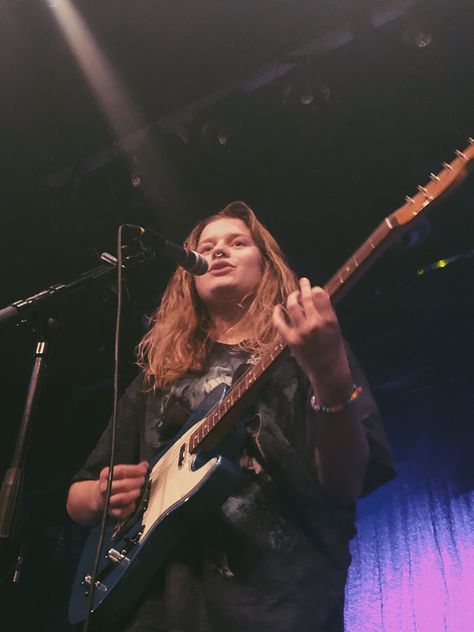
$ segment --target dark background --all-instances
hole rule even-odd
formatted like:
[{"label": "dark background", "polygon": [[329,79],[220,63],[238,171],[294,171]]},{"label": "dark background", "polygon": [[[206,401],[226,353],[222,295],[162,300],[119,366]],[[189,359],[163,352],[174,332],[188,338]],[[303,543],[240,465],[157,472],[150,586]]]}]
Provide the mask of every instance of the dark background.
[{"label": "dark background", "polygon": [[[167,1],[78,0],[74,3],[100,49],[116,72],[139,116],[126,122],[118,134],[109,123],[53,16],[62,1],[0,0],[0,279],[0,307],[52,284],[74,278],[99,264],[98,254],[106,250],[115,254],[116,228],[123,221],[151,226],[180,242],[196,220],[239,198],[249,203],[281,243],[294,269],[323,284],[375,227],[422,184],[474,136],[473,33],[474,11],[469,0],[436,0],[415,2],[258,0],[181,2]],[[410,396],[432,406],[434,392],[444,407],[446,426],[437,430],[461,442],[462,427],[450,427],[451,402],[472,390],[473,321],[474,181],[469,177],[403,236],[350,293],[338,309],[344,331],[366,369],[386,419],[388,432],[400,462],[407,458],[406,426]],[[81,464],[107,420],[111,404],[115,286],[112,280],[62,302],[32,321],[36,333],[50,314],[59,320],[29,452],[25,492],[15,537],[26,545],[23,580],[17,588],[3,583],[1,591],[21,623],[11,629],[63,630],[70,572],[80,546],[81,533],[64,515],[64,500],[70,476]],[[2,409],[1,474],[10,463],[28,381],[35,337],[31,324],[0,329]],[[122,385],[134,377],[133,348],[144,332],[145,316],[153,309],[173,268],[167,261],[157,260],[128,274],[122,345]],[[459,488],[472,489],[469,449],[457,453]],[[451,260],[443,269],[431,265],[441,259]],[[465,423],[472,422],[472,410],[465,408]],[[339,34],[350,33],[349,41],[342,46]]]}]

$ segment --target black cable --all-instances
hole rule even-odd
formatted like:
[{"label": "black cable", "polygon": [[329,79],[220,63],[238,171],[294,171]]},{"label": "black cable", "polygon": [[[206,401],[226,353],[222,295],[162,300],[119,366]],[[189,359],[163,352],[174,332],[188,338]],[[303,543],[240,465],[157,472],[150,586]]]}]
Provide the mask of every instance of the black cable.
[{"label": "black cable", "polygon": [[113,410],[111,426],[110,459],[105,501],[101,520],[99,536],[94,564],[91,574],[91,578],[88,598],[87,615],[84,623],[83,632],[89,632],[97,574],[102,552],[106,527],[112,487],[115,456],[119,385],[118,382],[119,370],[120,329],[121,327],[123,267],[122,256],[122,233],[124,228],[132,227],[128,224],[119,225],[117,236],[117,305],[114,350],[113,404]]}]

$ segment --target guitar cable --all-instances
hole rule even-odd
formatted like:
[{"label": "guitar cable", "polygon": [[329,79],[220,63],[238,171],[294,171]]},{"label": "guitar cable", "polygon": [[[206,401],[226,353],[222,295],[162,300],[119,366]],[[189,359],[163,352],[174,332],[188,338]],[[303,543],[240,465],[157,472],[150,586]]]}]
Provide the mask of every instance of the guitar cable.
[{"label": "guitar cable", "polygon": [[128,224],[123,224],[119,226],[117,234],[117,305],[115,329],[114,350],[113,400],[113,411],[111,425],[110,456],[108,476],[105,501],[101,519],[99,536],[93,568],[92,570],[87,605],[87,615],[84,622],[82,632],[89,632],[90,628],[94,597],[96,586],[96,581],[104,540],[111,494],[113,478],[113,471],[115,460],[117,415],[118,409],[119,377],[119,355],[123,289],[123,273],[122,240],[123,228],[133,227]]}]

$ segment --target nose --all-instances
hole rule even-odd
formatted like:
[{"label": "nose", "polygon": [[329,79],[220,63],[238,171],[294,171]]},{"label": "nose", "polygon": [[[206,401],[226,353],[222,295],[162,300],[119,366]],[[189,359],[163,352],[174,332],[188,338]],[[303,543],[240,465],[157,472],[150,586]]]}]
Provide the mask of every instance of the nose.
[{"label": "nose", "polygon": [[228,256],[229,253],[227,247],[223,244],[219,245],[216,245],[212,253],[213,258],[219,258],[224,256]]}]

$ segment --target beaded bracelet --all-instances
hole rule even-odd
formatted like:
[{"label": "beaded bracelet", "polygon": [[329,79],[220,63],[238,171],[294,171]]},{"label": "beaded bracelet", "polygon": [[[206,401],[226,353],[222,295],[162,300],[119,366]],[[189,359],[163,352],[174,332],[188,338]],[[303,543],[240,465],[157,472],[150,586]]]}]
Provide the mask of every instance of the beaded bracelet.
[{"label": "beaded bracelet", "polygon": [[353,390],[350,396],[347,400],[342,403],[331,405],[318,404],[316,400],[316,396],[314,394],[311,396],[310,403],[311,406],[314,411],[320,413],[335,414],[341,411],[345,408],[352,404],[359,397],[363,390],[362,386],[353,385]]}]

